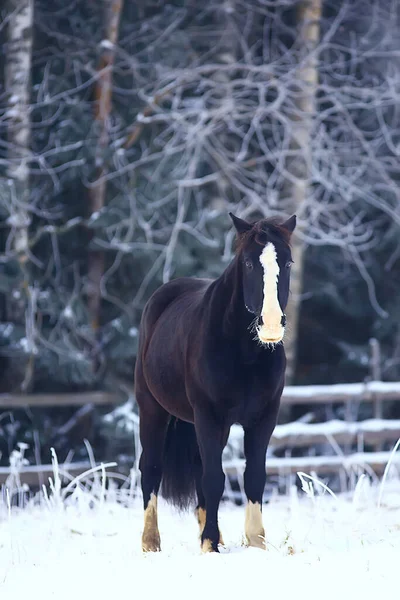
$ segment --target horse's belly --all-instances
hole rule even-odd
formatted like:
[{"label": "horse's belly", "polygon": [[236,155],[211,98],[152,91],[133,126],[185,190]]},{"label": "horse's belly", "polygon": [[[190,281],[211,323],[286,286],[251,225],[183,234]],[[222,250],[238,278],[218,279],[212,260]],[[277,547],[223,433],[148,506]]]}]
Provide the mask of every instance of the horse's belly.
[{"label": "horse's belly", "polygon": [[155,334],[152,338],[143,365],[143,370],[148,388],[159,404],[172,415],[179,418],[193,423],[193,410],[187,398],[185,387],[184,362],[183,357],[179,349],[175,347],[171,340],[167,340],[162,336]]},{"label": "horse's belly", "polygon": [[193,423],[194,421],[193,409],[189,403],[185,393],[178,388],[169,387],[161,385],[157,382],[152,381],[149,385],[149,388],[152,394],[160,405],[169,413],[175,417],[179,418],[179,419]]}]

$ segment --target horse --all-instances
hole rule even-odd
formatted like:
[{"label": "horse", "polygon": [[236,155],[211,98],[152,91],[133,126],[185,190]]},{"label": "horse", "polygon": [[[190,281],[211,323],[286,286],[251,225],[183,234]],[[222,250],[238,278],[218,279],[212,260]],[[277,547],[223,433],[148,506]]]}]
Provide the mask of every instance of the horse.
[{"label": "horse", "polygon": [[141,319],[134,385],[139,411],[139,428],[142,450],[139,463],[144,511],[143,552],[161,551],[158,526],[157,501],[159,491],[166,500],[181,509],[186,509],[197,500],[196,514],[200,530],[200,543],[202,552],[218,552],[218,545],[224,543],[218,525],[218,509],[224,491],[225,477],[222,466],[222,454],[233,423],[243,426],[245,463],[244,488],[247,499],[245,511],[245,538],[249,546],[265,549],[265,534],[262,518],[262,504],[266,478],[266,453],[270,438],[275,427],[284,383],[286,360],[283,344],[292,260],[290,239],[296,225],[296,214],[283,222],[277,218],[262,219],[252,223],[229,213],[236,231],[236,250],[234,258],[219,278],[214,280],[188,277],[177,278],[160,286],[146,303]]}]

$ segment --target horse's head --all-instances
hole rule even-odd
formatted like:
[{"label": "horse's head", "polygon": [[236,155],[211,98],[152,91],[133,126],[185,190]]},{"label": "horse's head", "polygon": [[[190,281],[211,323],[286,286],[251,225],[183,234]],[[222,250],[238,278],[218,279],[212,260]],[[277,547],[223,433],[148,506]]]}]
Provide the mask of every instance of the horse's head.
[{"label": "horse's head", "polygon": [[230,213],[233,222],[238,234],[238,259],[241,266],[244,302],[247,310],[255,316],[257,338],[264,344],[276,344],[283,339],[286,322],[285,310],[288,301],[290,277],[290,268],[293,262],[289,243],[290,237],[296,226],[296,215],[292,216],[286,221],[282,223],[275,219],[264,219],[252,224],[241,219]]}]

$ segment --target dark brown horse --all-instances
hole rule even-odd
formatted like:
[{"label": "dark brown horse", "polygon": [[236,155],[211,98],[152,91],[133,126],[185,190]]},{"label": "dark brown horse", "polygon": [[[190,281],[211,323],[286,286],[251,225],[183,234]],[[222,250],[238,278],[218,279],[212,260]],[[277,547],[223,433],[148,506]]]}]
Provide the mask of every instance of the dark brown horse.
[{"label": "dark brown horse", "polygon": [[140,460],[144,509],[144,530],[141,544],[144,551],[160,551],[160,539],[157,520],[157,497],[162,480],[162,495],[181,508],[187,507],[197,494],[197,515],[201,536],[201,547],[204,552],[217,551],[222,540],[218,526],[218,508],[223,491],[225,478],[222,467],[222,454],[232,423],[240,423],[244,429],[244,449],[246,460],[244,486],[248,501],[245,522],[245,534],[249,545],[264,548],[265,544],[261,512],[266,477],[265,462],[267,447],[276,422],[283,387],[286,362],[282,341],[286,324],[285,309],[288,301],[291,258],[289,241],[296,224],[295,215],[282,224],[275,219],[264,219],[251,224],[230,214],[238,235],[236,257],[217,280],[178,278],[160,287],[147,302],[141,320],[139,350],[135,371],[135,392],[140,411],[140,437],[143,451]]}]

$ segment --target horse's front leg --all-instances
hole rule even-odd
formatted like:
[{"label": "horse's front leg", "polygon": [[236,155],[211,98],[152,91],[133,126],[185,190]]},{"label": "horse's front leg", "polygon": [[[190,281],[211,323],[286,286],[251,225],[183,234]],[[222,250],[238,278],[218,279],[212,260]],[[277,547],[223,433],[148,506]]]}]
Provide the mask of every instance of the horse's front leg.
[{"label": "horse's front leg", "polygon": [[244,487],[248,502],[246,507],[245,526],[245,534],[248,545],[254,547],[265,549],[265,532],[262,519],[262,502],[266,479],[266,470],[265,463],[268,444],[276,423],[277,409],[269,411],[267,415],[252,427],[244,428],[244,449],[246,460],[246,468],[244,474]]},{"label": "horse's front leg", "polygon": [[201,548],[203,552],[218,552],[218,544],[220,541],[220,534],[218,524],[218,510],[220,501],[224,490],[225,476],[222,469],[222,455],[223,447],[227,437],[227,430],[217,424],[212,416],[211,412],[202,411],[201,414],[195,412],[195,422],[196,434],[200,450],[203,469],[202,484],[202,491],[204,495],[205,505],[205,522],[201,537]]}]

